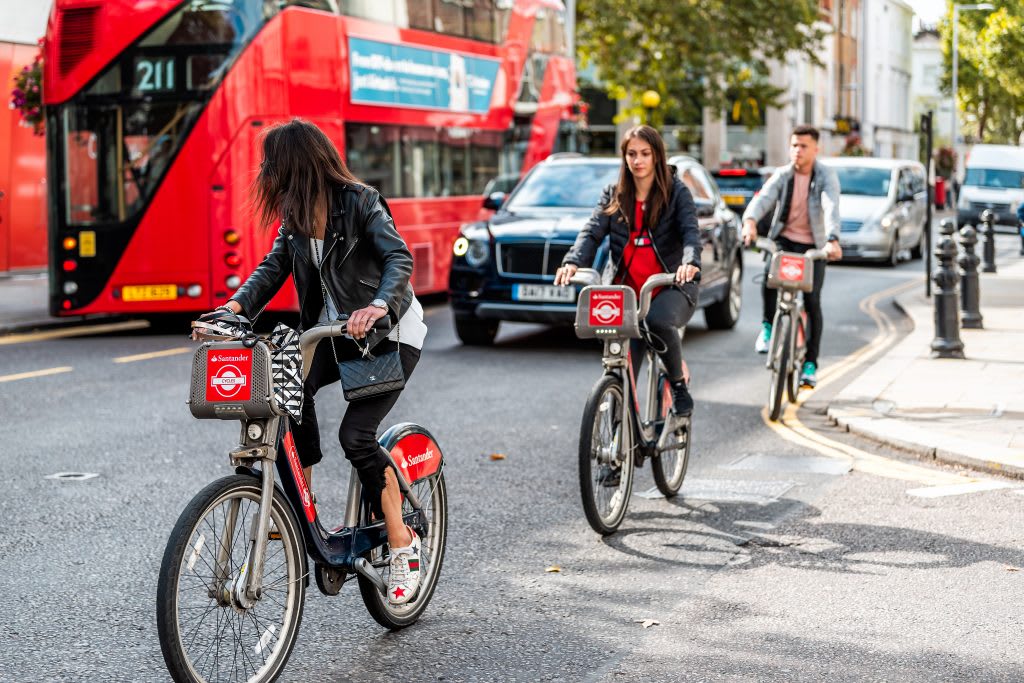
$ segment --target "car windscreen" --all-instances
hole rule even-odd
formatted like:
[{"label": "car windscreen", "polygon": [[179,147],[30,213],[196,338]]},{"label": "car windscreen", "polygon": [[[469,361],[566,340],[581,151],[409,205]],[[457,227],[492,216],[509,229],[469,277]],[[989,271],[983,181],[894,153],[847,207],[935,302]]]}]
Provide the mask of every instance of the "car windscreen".
[{"label": "car windscreen", "polygon": [[883,197],[888,196],[891,179],[891,171],[887,169],[856,167],[833,167],[838,177],[842,195],[856,195]]},{"label": "car windscreen", "polygon": [[731,190],[738,190],[751,191],[755,192],[761,188],[764,182],[765,178],[758,174],[736,175],[724,175],[714,174],[715,180],[721,192],[726,193]]},{"label": "car windscreen", "polygon": [[519,186],[509,200],[505,207],[507,211],[528,210],[538,208],[592,208],[597,205],[602,191],[607,185],[617,181],[620,168],[618,164],[573,164],[542,165],[529,174]]},{"label": "car windscreen", "polygon": [[1024,173],[1018,171],[998,169],[968,168],[964,182],[964,186],[972,186],[1005,189],[1024,189]]}]

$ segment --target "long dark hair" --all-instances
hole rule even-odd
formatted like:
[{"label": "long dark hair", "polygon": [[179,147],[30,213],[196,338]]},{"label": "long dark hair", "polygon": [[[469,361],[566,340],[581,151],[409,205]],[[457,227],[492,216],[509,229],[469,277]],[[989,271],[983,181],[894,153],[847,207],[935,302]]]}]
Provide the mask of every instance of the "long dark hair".
[{"label": "long dark hair", "polygon": [[332,189],[341,186],[362,184],[349,170],[332,142],[322,130],[312,123],[296,117],[289,122],[270,127],[263,137],[263,160],[251,190],[254,211],[261,226],[269,227],[281,220],[304,236],[312,236],[316,233],[315,208],[324,201],[329,208]]},{"label": "long dark hair", "polygon": [[646,200],[646,209],[644,213],[644,222],[649,226],[655,225],[669,202],[672,186],[672,174],[667,162],[666,150],[660,134],[652,127],[645,125],[639,125],[628,130],[623,137],[620,147],[622,165],[615,192],[609,205],[605,210],[606,214],[613,215],[621,209],[625,214],[628,221],[632,223],[635,210],[636,196],[636,184],[626,159],[628,143],[634,139],[641,139],[649,144],[653,153],[653,164],[654,176],[651,190]]}]

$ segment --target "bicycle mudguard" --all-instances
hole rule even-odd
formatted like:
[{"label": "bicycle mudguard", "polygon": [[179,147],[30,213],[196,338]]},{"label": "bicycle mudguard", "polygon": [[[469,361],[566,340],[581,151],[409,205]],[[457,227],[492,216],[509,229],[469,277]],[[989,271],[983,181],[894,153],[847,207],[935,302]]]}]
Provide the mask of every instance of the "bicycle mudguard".
[{"label": "bicycle mudguard", "polygon": [[427,429],[414,423],[400,423],[387,430],[381,437],[379,443],[390,455],[396,465],[410,484],[434,475],[441,470],[443,463],[443,454],[436,441]]}]

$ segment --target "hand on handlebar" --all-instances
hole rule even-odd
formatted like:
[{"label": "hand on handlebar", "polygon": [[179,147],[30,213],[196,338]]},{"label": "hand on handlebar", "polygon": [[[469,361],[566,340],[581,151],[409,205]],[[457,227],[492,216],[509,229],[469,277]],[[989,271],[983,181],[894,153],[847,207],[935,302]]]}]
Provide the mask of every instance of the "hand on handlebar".
[{"label": "hand on handlebar", "polygon": [[578,267],[572,264],[566,264],[557,269],[555,276],[554,284],[558,286],[569,286],[572,277],[576,274]]},{"label": "hand on handlebar", "polygon": [[842,249],[838,241],[834,240],[828,242],[823,249],[823,251],[828,261],[837,261],[842,259]]},{"label": "hand on handlebar", "polygon": [[757,225],[752,219],[748,219],[743,223],[742,236],[743,243],[745,247],[749,247],[756,242],[758,236],[757,233]]},{"label": "hand on handlebar", "polygon": [[700,272],[699,268],[690,264],[684,264],[677,269],[675,278],[677,283],[681,284],[690,282],[697,278]]},{"label": "hand on handlebar", "polygon": [[368,306],[352,313],[347,322],[347,332],[355,339],[362,339],[366,337],[368,332],[373,328],[375,322],[387,315],[387,311],[381,308],[374,306]]}]

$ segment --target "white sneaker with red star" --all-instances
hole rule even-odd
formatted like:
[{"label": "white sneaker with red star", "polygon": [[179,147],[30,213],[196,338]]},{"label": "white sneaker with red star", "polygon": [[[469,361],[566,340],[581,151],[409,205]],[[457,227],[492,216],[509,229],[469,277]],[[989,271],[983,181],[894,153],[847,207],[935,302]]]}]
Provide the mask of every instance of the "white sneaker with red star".
[{"label": "white sneaker with red star", "polygon": [[409,602],[416,594],[420,584],[420,554],[421,542],[416,533],[410,529],[412,536],[412,542],[408,547],[390,548],[390,570],[388,584],[388,600],[391,605],[403,605]]}]

